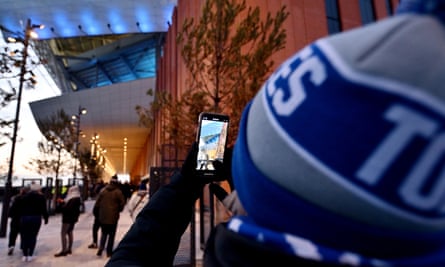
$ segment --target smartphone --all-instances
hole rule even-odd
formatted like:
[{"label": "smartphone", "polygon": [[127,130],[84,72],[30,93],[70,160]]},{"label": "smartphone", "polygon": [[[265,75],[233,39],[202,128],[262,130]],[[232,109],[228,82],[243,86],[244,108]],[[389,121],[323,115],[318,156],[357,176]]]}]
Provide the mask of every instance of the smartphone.
[{"label": "smartphone", "polygon": [[212,162],[217,160],[223,162],[224,158],[224,154],[226,147],[229,123],[229,116],[224,114],[210,113],[204,112],[199,115],[199,121],[197,133],[198,152],[197,155],[197,164],[196,169],[200,175],[209,176],[216,174]]}]

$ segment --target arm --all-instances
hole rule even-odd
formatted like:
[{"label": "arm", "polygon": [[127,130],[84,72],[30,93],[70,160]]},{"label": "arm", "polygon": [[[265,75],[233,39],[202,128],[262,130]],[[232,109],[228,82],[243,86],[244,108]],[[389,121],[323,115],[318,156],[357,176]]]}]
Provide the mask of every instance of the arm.
[{"label": "arm", "polygon": [[99,193],[96,199],[95,203],[93,207],[93,215],[96,217],[98,217],[99,213],[99,207],[102,196],[102,195],[103,194]]},{"label": "arm", "polygon": [[11,205],[8,212],[8,217],[11,218],[18,216],[18,210],[17,206],[18,206],[19,197],[17,196],[12,199]]},{"label": "arm", "polygon": [[42,215],[44,222],[44,224],[46,224],[48,223],[49,215],[46,205],[46,200],[44,196],[42,194],[40,197],[40,207]]},{"label": "arm", "polygon": [[160,188],[153,196],[150,201],[139,214],[130,229],[121,241],[106,266],[145,266],[149,263],[155,266],[172,266],[174,258],[178,248],[181,237],[190,222],[193,206],[202,189],[202,185],[189,181],[194,177],[185,177],[180,173],[176,173],[172,178],[171,183]]},{"label": "arm", "polygon": [[121,192],[120,196],[119,197],[120,199],[119,212],[122,212],[125,207],[127,199],[126,201],[126,199],[123,193]]},{"label": "arm", "polygon": [[[141,210],[132,226],[116,248],[105,267],[134,266],[172,266],[180,241],[182,235],[190,222],[193,210],[193,206],[200,195],[205,184],[211,181],[198,178],[196,174],[196,158],[198,151],[198,146],[195,142],[182,167],[181,172],[178,172],[173,175],[170,183],[160,188],[150,199],[147,205]],[[224,180],[230,172],[231,154],[231,149],[228,149],[225,157],[224,166],[221,164],[214,164],[218,174],[211,180]]]}]

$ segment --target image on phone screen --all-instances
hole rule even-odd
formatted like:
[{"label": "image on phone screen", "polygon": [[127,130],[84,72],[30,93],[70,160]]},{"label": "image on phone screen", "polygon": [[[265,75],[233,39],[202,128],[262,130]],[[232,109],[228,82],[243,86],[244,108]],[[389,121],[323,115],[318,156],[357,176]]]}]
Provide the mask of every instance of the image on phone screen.
[{"label": "image on phone screen", "polygon": [[200,124],[198,146],[199,146],[197,162],[197,166],[196,169],[204,171],[207,170],[214,170],[213,166],[212,161],[218,160],[222,162],[223,160],[227,137],[228,124],[229,124],[228,118],[218,118],[211,116],[207,117],[204,115]]}]

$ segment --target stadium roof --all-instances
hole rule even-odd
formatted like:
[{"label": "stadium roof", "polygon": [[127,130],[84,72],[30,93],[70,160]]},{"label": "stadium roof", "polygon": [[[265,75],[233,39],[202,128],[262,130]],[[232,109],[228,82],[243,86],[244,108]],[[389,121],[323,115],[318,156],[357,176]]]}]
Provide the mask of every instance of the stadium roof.
[{"label": "stadium roof", "polygon": [[[117,152],[116,144],[128,136],[134,136],[129,142],[134,148],[128,151],[127,172],[131,169],[144,143],[147,132],[138,128],[136,118],[131,115],[125,123],[125,116],[119,116],[119,123],[115,123],[111,114],[135,114],[135,106],[145,102],[140,97],[128,99],[117,88],[126,88],[120,83],[131,83],[140,79],[149,80],[148,86],[153,86],[156,72],[156,59],[162,52],[163,38],[169,26],[176,0],[119,1],[115,0],[41,0],[37,1],[21,0],[5,0],[0,7],[0,25],[5,38],[10,35],[23,35],[26,22],[29,18],[33,24],[42,24],[46,27],[38,32],[40,40],[32,42],[35,50],[46,62],[46,67],[63,93],[59,100],[52,99],[42,100],[30,106],[36,119],[43,119],[49,112],[45,104],[54,103],[54,113],[61,102],[66,108],[68,113],[76,111],[78,106],[88,106],[88,114],[83,118],[81,127],[84,132],[100,134],[102,146],[115,147],[116,151],[107,155],[107,160],[116,168],[116,172],[122,172],[125,168],[122,163],[122,153]],[[92,94],[80,93],[86,90],[109,87],[114,89],[107,91],[111,94],[120,94],[122,97],[111,96],[112,101],[122,101],[122,103],[107,103],[90,99]],[[139,93],[142,88],[137,88]]]}]

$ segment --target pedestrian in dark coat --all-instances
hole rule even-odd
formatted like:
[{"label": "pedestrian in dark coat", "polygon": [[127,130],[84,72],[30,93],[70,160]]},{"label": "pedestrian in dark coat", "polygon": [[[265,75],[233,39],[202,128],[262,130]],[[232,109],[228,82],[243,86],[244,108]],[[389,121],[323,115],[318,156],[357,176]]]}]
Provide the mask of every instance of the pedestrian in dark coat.
[{"label": "pedestrian in dark coat", "polygon": [[30,184],[30,192],[25,194],[20,202],[20,218],[21,216],[20,225],[21,246],[23,253],[23,261],[33,261],[33,256],[37,241],[37,237],[42,223],[42,218],[45,224],[49,223],[48,222],[48,217],[49,217],[46,205],[46,200],[44,196],[41,192],[41,186],[38,184]]},{"label": "pedestrian in dark coat", "polygon": [[20,208],[19,210],[21,198],[29,191],[29,187],[24,187],[22,188],[21,188],[19,193],[13,197],[11,205],[9,211],[8,216],[10,219],[10,229],[8,243],[8,255],[12,255],[15,247],[16,241],[17,238],[20,232]]},{"label": "pedestrian in dark coat", "polygon": [[92,236],[93,242],[87,247],[90,249],[97,249],[98,247],[98,233],[100,228],[100,224],[98,216],[98,209],[96,206],[94,209],[93,207],[93,212],[94,220],[92,228]]},{"label": "pedestrian in dark coat", "polygon": [[125,198],[119,186],[119,184],[116,174],[111,179],[109,184],[100,192],[98,196],[95,204],[94,209],[97,209],[98,215],[101,231],[101,235],[97,256],[101,256],[104,249],[106,249],[107,256],[110,257],[112,254],[117,226],[120,214],[120,213],[124,208],[126,203]]},{"label": "pedestrian in dark coat", "polygon": [[72,185],[69,189],[61,207],[62,211],[62,217],[61,238],[62,250],[53,256],[57,257],[64,256],[72,253],[73,237],[73,232],[75,224],[78,220],[80,214],[81,200],[79,187],[76,185]]},{"label": "pedestrian in dark coat", "polygon": [[[94,223],[93,221],[92,230],[92,240],[93,242],[89,245],[88,246],[89,249],[97,249],[98,247],[98,233],[100,228],[100,224],[98,216],[98,207],[95,206],[93,209]],[[97,197],[100,192],[105,186],[102,180],[98,184],[96,184],[93,191],[94,191],[94,195],[97,199]]]}]

